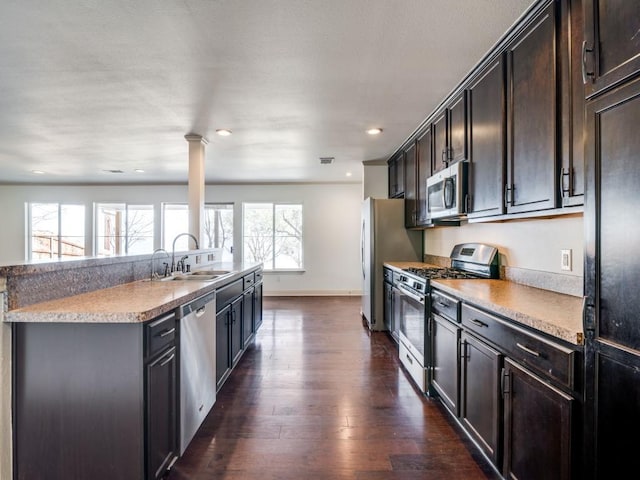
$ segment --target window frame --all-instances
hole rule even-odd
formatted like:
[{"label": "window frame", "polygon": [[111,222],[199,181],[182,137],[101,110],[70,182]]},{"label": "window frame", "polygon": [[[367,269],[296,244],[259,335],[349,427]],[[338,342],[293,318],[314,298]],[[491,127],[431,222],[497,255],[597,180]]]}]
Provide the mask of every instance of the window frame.
[{"label": "window frame", "polygon": [[[154,203],[146,204],[139,202],[94,202],[93,207],[93,251],[95,256],[106,257],[113,257],[134,255],[145,255],[153,253],[155,248],[156,236],[155,226],[156,222],[156,207]],[[101,206],[123,207],[125,215],[124,223],[125,231],[123,246],[124,252],[119,254],[107,255],[99,253],[98,244],[99,244],[98,233],[99,231],[98,226],[99,216],[98,211]],[[129,207],[147,207],[152,212],[151,243],[151,250],[143,252],[129,253],[130,248],[129,231]],[[107,238],[103,234],[102,239]]]},{"label": "window frame", "polygon": [[[52,260],[60,260],[87,257],[87,242],[85,224],[86,226],[86,205],[82,203],[66,203],[56,202],[35,201],[31,202],[27,202],[27,226],[26,253],[27,261]],[[56,205],[57,209],[57,251],[56,255],[49,258],[33,259],[33,205]],[[83,215],[83,233],[82,237],[83,241],[83,255],[75,256],[71,255],[67,256],[62,256],[62,247],[63,243],[62,238],[65,236],[62,231],[62,209],[69,206],[76,207],[81,207]]]},{"label": "window frame", "polygon": [[[271,233],[272,244],[273,244],[271,263],[274,268],[269,268],[263,263],[263,272],[268,273],[305,272],[305,231],[304,206],[304,202],[288,202],[266,201],[246,201],[242,203],[241,224],[242,228],[241,239],[241,259],[245,262],[245,213],[247,205],[271,205],[272,218]],[[276,215],[276,208],[279,206],[295,206],[300,207],[301,213],[300,257],[301,261],[300,267],[296,268],[286,267],[288,268],[276,268]]]}]

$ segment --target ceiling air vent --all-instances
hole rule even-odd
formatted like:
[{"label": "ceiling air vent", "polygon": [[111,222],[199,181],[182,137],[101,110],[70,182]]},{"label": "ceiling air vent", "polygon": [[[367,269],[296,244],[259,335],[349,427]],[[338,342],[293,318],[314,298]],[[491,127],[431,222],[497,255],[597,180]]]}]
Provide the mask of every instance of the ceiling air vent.
[{"label": "ceiling air vent", "polygon": [[124,173],[124,171],[117,169],[104,169],[106,170],[102,170],[107,173],[118,174]]},{"label": "ceiling air vent", "polygon": [[335,157],[320,157],[320,164],[323,165],[327,165],[332,164],[335,159]]}]

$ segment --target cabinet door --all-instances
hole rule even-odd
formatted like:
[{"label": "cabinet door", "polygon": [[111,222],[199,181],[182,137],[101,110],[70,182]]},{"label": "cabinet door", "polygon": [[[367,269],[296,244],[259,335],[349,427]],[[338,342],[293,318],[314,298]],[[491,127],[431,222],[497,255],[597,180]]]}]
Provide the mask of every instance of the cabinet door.
[{"label": "cabinet door", "polygon": [[147,434],[146,479],[157,479],[162,477],[168,468],[178,456],[178,416],[177,397],[178,393],[177,378],[177,361],[176,348],[172,347],[146,366],[146,426]]},{"label": "cabinet door", "polygon": [[504,196],[505,174],[506,115],[505,102],[505,73],[503,56],[499,56],[496,60],[490,63],[469,86],[470,138],[469,193],[469,217],[473,218],[504,214],[505,210]]},{"label": "cabinet door", "polygon": [[405,200],[404,204],[405,216],[405,227],[410,228],[416,226],[417,208],[416,202],[417,196],[417,165],[416,144],[412,143],[405,151],[404,159],[404,196]]},{"label": "cabinet door", "polygon": [[640,367],[640,299],[637,292],[640,281],[640,257],[627,254],[636,250],[640,236],[640,213],[633,205],[640,203],[640,164],[637,153],[640,149],[640,138],[637,127],[640,123],[640,78],[616,90],[610,91],[587,104],[586,125],[587,192],[585,210],[586,241],[585,252],[585,301],[586,411],[585,433],[587,437],[587,447],[585,472],[595,472],[593,478],[632,478],[640,469],[640,459],[634,442],[628,442],[640,429],[640,383],[637,378]]},{"label": "cabinet door", "polygon": [[231,310],[231,305],[228,305],[216,314],[216,382],[219,389],[221,386],[230,368],[229,347],[229,337]]},{"label": "cabinet door", "polygon": [[454,415],[459,416],[459,341],[461,329],[456,325],[438,315],[432,315],[432,386],[438,393],[442,401],[445,405]]},{"label": "cabinet door", "polygon": [[404,192],[404,155],[403,151],[388,161],[388,178],[389,184],[388,186],[389,198],[398,198],[403,196]]},{"label": "cabinet door", "polygon": [[589,96],[630,76],[640,70],[640,18],[640,2],[632,0],[584,0],[585,28],[585,38],[583,46],[583,73],[586,93]]},{"label": "cabinet door", "polygon": [[242,319],[243,315],[242,311],[243,303],[243,295],[231,303],[230,322],[230,330],[231,366],[235,365],[242,353],[244,344],[242,330]]},{"label": "cabinet door", "polygon": [[447,111],[445,110],[436,116],[431,126],[433,138],[432,175],[442,170],[448,166],[449,157],[448,156],[447,121]]},{"label": "cabinet door", "polygon": [[393,329],[393,287],[391,283],[385,282],[383,283],[384,290],[384,295],[383,299],[384,307],[384,326],[387,331],[391,332]]},{"label": "cabinet door", "polygon": [[254,306],[253,310],[254,318],[254,332],[257,333],[259,328],[262,324],[263,320],[263,285],[261,281],[260,283],[256,283],[254,290]]},{"label": "cabinet door", "polygon": [[562,167],[559,179],[560,184],[559,188],[562,206],[570,206],[583,205],[585,186],[584,178],[585,174],[584,147],[584,120],[585,94],[581,71],[581,48],[584,24],[581,0],[570,0],[570,6],[567,10],[569,15],[561,15],[561,31],[569,31],[570,35],[561,35],[560,40],[561,49],[560,60],[560,68],[562,95],[560,116],[561,120],[561,149]]},{"label": "cabinet door", "polygon": [[460,418],[467,431],[486,455],[496,466],[500,466],[501,452],[501,437],[500,433],[501,417],[500,376],[503,355],[468,333],[463,333],[461,337],[461,387]]},{"label": "cabinet door", "polygon": [[464,91],[450,103],[447,110],[448,118],[448,137],[449,139],[448,152],[449,163],[454,163],[458,161],[463,161],[468,159],[468,137],[467,104],[467,92]]},{"label": "cabinet door", "polygon": [[506,358],[504,370],[504,477],[522,480],[535,479],[560,480],[572,478],[571,467],[573,454],[571,450],[572,438],[572,423],[574,415],[575,400],[544,382],[534,375]]},{"label": "cabinet door", "polygon": [[416,208],[417,212],[416,225],[421,226],[428,224],[427,193],[427,179],[431,176],[432,168],[432,140],[431,129],[430,127],[420,135],[417,140],[417,185]]},{"label": "cabinet door", "polygon": [[254,332],[253,319],[254,314],[253,310],[254,296],[254,287],[244,292],[243,296],[242,317],[242,328],[243,348],[249,344]]},{"label": "cabinet door", "polygon": [[556,26],[556,3],[554,2],[542,11],[523,32],[518,35],[507,49],[508,109],[508,176],[505,194],[508,214],[555,208],[557,195],[556,136]]}]

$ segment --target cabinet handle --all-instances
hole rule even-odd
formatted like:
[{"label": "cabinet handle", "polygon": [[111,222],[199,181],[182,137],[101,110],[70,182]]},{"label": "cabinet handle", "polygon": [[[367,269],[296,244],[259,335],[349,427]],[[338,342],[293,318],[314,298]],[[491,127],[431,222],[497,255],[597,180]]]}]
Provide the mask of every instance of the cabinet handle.
[{"label": "cabinet handle", "polygon": [[437,304],[443,307],[448,308],[449,306],[448,304],[440,301],[438,301]]},{"label": "cabinet handle", "polygon": [[163,338],[174,333],[175,333],[175,327],[164,331],[159,334],[158,333],[158,337]]},{"label": "cabinet handle", "polygon": [[512,196],[511,194],[513,187],[508,185],[509,184],[505,184],[504,199],[505,206],[509,206],[512,201]]},{"label": "cabinet handle", "polygon": [[478,326],[485,328],[489,327],[487,326],[489,325],[477,319],[472,319],[471,322]]},{"label": "cabinet handle", "polygon": [[170,362],[175,358],[175,354],[173,352],[168,358],[158,365],[161,367],[162,367],[166,365]]},{"label": "cabinet handle", "polygon": [[406,358],[409,362],[412,366],[413,364],[413,360],[408,353],[407,355],[406,353]]},{"label": "cabinet handle", "polygon": [[[570,195],[572,181],[571,180],[571,170],[568,168],[562,168],[560,176],[560,189],[561,197],[564,198],[566,193],[567,196]],[[566,184],[567,186],[565,189],[565,176],[567,180]]]},{"label": "cabinet handle", "polygon": [[522,350],[534,356],[539,357],[540,357],[540,353],[529,348],[519,343],[516,343],[516,346]]},{"label": "cabinet handle", "polygon": [[587,61],[587,54],[595,52],[593,48],[588,48],[586,39],[582,44],[582,76],[583,84],[587,84],[588,78],[586,77],[594,77],[594,72],[589,72],[586,65]]},{"label": "cabinet handle", "polygon": [[505,368],[503,367],[501,370],[501,394],[504,399],[505,395],[509,393],[508,388],[509,383],[508,380],[509,374],[507,373]]}]

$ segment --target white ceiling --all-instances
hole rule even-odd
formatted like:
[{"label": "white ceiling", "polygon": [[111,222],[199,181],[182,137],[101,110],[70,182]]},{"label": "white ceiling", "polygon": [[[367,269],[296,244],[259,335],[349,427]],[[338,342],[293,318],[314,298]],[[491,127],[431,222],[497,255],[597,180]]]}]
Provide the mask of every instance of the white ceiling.
[{"label": "white ceiling", "polygon": [[[188,147],[184,134],[199,134],[210,140],[206,148],[206,182],[281,182],[360,181],[363,161],[387,159],[531,4],[530,0],[81,0],[1,0],[0,5],[0,183],[187,183]],[[379,125],[385,131],[377,137],[366,136],[365,129]],[[233,135],[225,138],[215,135],[216,128],[231,128]],[[333,165],[319,165],[319,157],[335,156]],[[31,173],[34,169],[45,171],[44,176]],[[123,170],[121,174],[105,173],[112,169]]]}]

